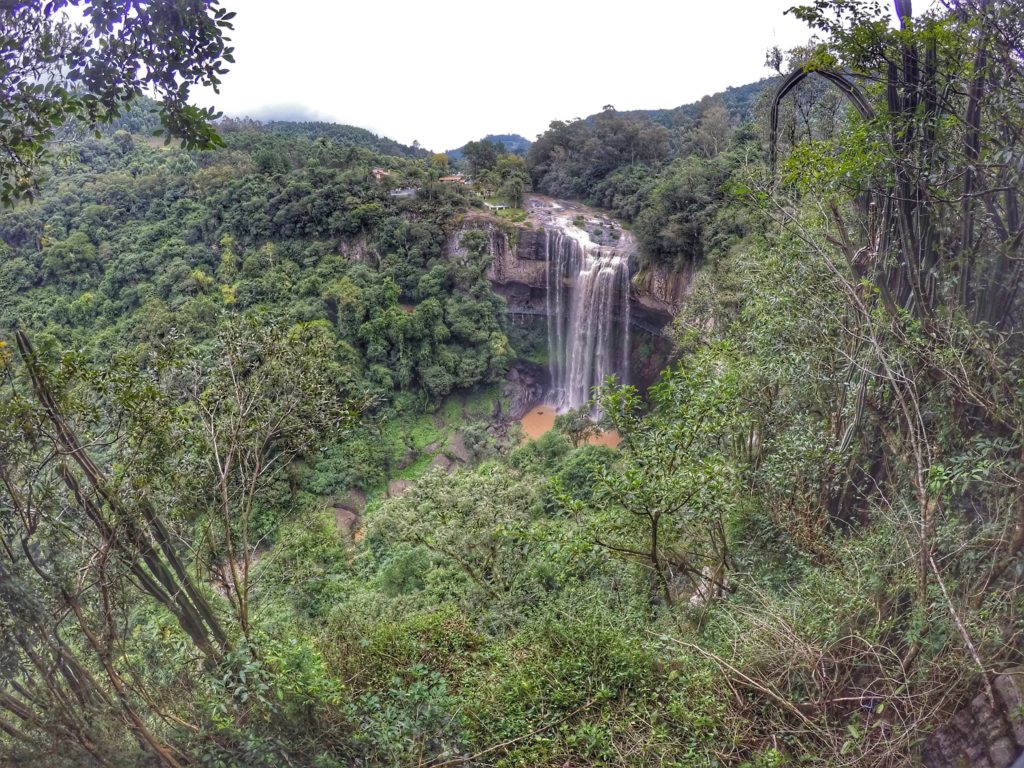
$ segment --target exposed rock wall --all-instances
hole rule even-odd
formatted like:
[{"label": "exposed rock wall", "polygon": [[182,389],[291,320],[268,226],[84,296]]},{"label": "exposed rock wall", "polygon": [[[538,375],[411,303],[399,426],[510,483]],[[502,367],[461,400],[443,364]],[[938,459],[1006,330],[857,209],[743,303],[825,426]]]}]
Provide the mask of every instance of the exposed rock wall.
[{"label": "exposed rock wall", "polygon": [[[498,292],[506,296],[515,309],[543,310],[546,286],[547,266],[546,236],[544,230],[529,223],[511,225],[483,212],[470,212],[464,219],[461,227],[452,234],[446,246],[446,253],[456,255],[462,252],[461,239],[464,233],[471,230],[481,230],[487,233],[493,259],[488,271],[488,276]],[[657,265],[650,265],[632,277],[630,296],[634,307],[638,312],[637,319],[648,325],[659,326],[668,323],[678,313],[692,284],[692,269],[674,272]]]},{"label": "exposed rock wall", "polygon": [[[545,227],[552,229],[554,222],[545,218],[543,211],[585,216],[591,214],[591,210],[578,204],[532,196],[528,202],[531,218],[526,222],[514,225],[484,211],[471,211],[465,216],[461,225],[448,239],[444,252],[454,259],[465,253],[460,241],[466,232],[477,230],[487,234],[492,261],[488,270],[488,276],[496,292],[506,297],[511,315],[527,320],[532,316],[542,323],[549,310],[547,299],[549,272],[548,260],[549,243]],[[630,346],[629,365],[631,382],[640,386],[650,385],[667,364],[672,354],[671,341],[659,332],[678,314],[691,288],[692,269],[676,273],[654,264],[633,275],[630,285],[630,315],[633,334]],[[609,240],[608,245],[622,245],[618,238],[631,242],[633,237],[616,224],[614,240]],[[613,230],[606,222],[603,228],[606,236]],[[532,397],[522,397],[524,405]]]},{"label": "exposed rock wall", "polygon": [[653,313],[676,317],[692,286],[693,266],[687,266],[684,270],[676,272],[659,265],[649,265],[633,277],[631,295],[635,304]]},{"label": "exposed rock wall", "polygon": [[1018,670],[1014,673],[1005,673],[996,677],[992,685],[996,702],[990,701],[987,692],[980,693],[962,710],[927,740],[921,751],[922,765],[926,768],[1008,768],[1024,750],[1024,720],[1021,709],[1024,698],[1024,670]]},{"label": "exposed rock wall", "polygon": [[457,256],[465,252],[460,241],[466,232],[474,230],[487,232],[492,261],[488,269],[488,278],[500,289],[507,286],[516,285],[543,291],[546,284],[546,258],[544,233],[526,225],[511,225],[484,213],[471,212],[465,216],[461,227],[452,234],[446,245],[446,254]]},{"label": "exposed rock wall", "polygon": [[549,379],[546,367],[525,361],[519,361],[507,374],[503,389],[503,393],[508,403],[508,420],[517,421],[533,408],[542,402],[549,385]]}]

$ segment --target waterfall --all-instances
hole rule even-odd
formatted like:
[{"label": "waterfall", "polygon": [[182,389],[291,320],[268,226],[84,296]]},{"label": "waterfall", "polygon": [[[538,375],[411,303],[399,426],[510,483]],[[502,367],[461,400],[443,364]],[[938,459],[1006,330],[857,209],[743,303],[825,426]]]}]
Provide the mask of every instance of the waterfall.
[{"label": "waterfall", "polygon": [[578,407],[590,400],[593,387],[600,385],[611,375],[615,375],[620,383],[628,383],[630,344],[629,321],[629,256],[614,247],[602,247],[591,242],[586,232],[566,222],[560,222],[562,226],[554,230],[545,230],[546,298],[551,387],[548,400],[560,411]]}]

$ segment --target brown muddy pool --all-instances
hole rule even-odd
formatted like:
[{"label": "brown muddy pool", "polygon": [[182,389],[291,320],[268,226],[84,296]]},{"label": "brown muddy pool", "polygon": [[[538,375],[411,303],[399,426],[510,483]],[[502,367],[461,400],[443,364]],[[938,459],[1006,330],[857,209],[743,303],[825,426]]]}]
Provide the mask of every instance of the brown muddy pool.
[{"label": "brown muddy pool", "polygon": [[[529,440],[536,439],[552,429],[557,412],[553,406],[542,405],[534,408],[525,414],[520,421],[524,437]],[[616,431],[607,431],[591,437],[587,443],[594,445],[603,445],[611,447],[617,447],[622,439]]]}]

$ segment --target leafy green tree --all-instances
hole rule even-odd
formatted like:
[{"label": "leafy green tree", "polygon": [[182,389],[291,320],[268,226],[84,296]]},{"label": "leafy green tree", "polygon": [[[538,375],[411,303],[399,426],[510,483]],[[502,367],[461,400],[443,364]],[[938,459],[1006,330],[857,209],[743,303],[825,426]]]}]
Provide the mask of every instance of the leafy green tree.
[{"label": "leafy green tree", "polygon": [[[181,765],[174,749],[150,726],[144,705],[128,695],[130,672],[112,661],[122,651],[132,606],[143,604],[165,611],[177,627],[176,639],[202,658],[208,670],[217,667],[231,650],[233,644],[205,590],[187,568],[170,532],[170,523],[150,496],[131,494],[129,481],[117,476],[84,441],[93,427],[80,387],[68,386],[73,364],[52,375],[46,355],[38,353],[21,331],[15,336],[27,384],[15,379],[13,355],[0,343],[0,374],[8,391],[0,453],[6,458],[0,467],[4,491],[0,504],[5,520],[3,565],[5,588],[0,615],[23,626],[5,647],[18,655],[5,658],[26,673],[24,685],[5,683],[0,692],[0,712],[13,715],[22,727],[12,729],[4,716],[4,735],[16,749],[37,744],[40,738],[60,734],[68,753],[55,760],[94,759],[105,763],[104,754],[128,757],[135,751],[147,752],[158,764],[172,768]],[[153,401],[153,392],[112,372],[110,379],[97,382],[99,390],[110,384],[121,406],[146,411]],[[38,440],[23,440],[24,430],[46,425],[48,435]],[[43,661],[49,657],[68,673],[54,678]],[[76,640],[65,636],[64,617],[74,615]],[[27,601],[19,591],[33,586],[39,598]],[[55,464],[46,458],[57,450],[70,458]],[[52,489],[58,487],[65,503],[56,505]],[[73,570],[86,577],[82,582],[67,577]],[[126,451],[116,457],[136,466]],[[79,709],[68,708],[68,701],[79,701]]]},{"label": "leafy green tree", "polygon": [[548,194],[588,199],[597,185],[617,170],[636,165],[659,167],[670,155],[670,133],[665,127],[646,119],[622,115],[609,106],[590,121],[552,122],[548,131],[531,146],[528,162],[535,188]]},{"label": "leafy green tree", "polygon": [[485,140],[468,142],[463,148],[463,152],[469,163],[470,173],[474,176],[478,176],[494,168],[500,156],[504,154],[504,147],[500,144]]},{"label": "leafy green tree", "polygon": [[[200,109],[189,103],[191,85],[219,86],[224,62],[232,62],[232,52],[223,33],[231,28],[233,14],[217,7],[218,3],[193,0],[183,3],[148,2],[134,6],[130,12],[116,0],[29,0],[0,8],[0,73],[4,86],[0,105],[0,198],[6,204],[36,195],[36,167],[46,157],[47,144],[68,121],[77,120],[89,127],[112,120],[145,89],[151,89],[160,99],[160,118],[166,130],[192,149],[222,144],[209,122],[218,115],[211,109]],[[83,6],[84,23],[73,23],[64,10]]]},{"label": "leafy green tree", "polygon": [[524,192],[529,188],[530,177],[524,160],[517,155],[506,155],[499,157],[494,169],[494,174],[496,175],[499,192],[509,205],[516,207],[522,206]]},{"label": "leafy green tree", "polygon": [[402,498],[391,501],[376,522],[370,535],[417,545],[448,562],[484,594],[493,597],[510,592],[524,575],[521,567],[527,552],[533,546],[529,531],[539,499],[536,483],[533,479],[511,477],[505,468],[492,464],[486,464],[474,471],[464,471],[449,475],[435,473],[426,476]]},{"label": "leafy green tree", "polygon": [[594,478],[593,496],[589,502],[569,498],[564,502],[580,516],[595,543],[612,553],[636,560],[650,568],[665,605],[673,605],[683,584],[699,595],[720,597],[727,592],[727,575],[732,566],[728,528],[735,501],[737,470],[724,446],[736,422],[736,373],[728,365],[728,349],[719,354],[709,350],[663,374],[661,381],[649,391],[653,408],[644,414],[637,391],[631,387],[613,390],[600,399],[606,421],[622,438],[624,454],[621,466],[600,467]]},{"label": "leafy green tree", "polygon": [[647,258],[655,262],[681,266],[686,263],[701,262],[708,250],[710,229],[717,211],[724,201],[725,194],[723,189],[731,170],[727,157],[709,161],[692,156],[682,160],[677,160],[661,175],[657,184],[651,188],[646,206],[638,214],[635,225],[636,234]]},{"label": "leafy green tree", "polygon": [[[796,7],[794,13],[829,36],[799,69],[789,75],[773,97],[771,123],[773,146],[778,135],[780,106],[795,87],[808,78],[821,78],[839,91],[864,123],[839,141],[865,150],[858,168],[842,161],[822,166],[834,185],[851,178],[866,197],[859,209],[831,212],[845,239],[845,259],[857,274],[874,280],[890,313],[907,310],[926,318],[942,306],[964,307],[974,318],[1002,328],[1013,316],[1019,275],[1005,255],[1023,227],[1018,214],[1019,184],[1003,185],[1007,177],[1004,152],[1019,143],[1020,110],[1009,108],[1022,68],[1014,52],[1021,33],[1009,19],[1020,9],[1018,2],[977,6],[969,2],[954,3],[955,14],[935,13],[914,19],[909,1],[897,3],[902,29],[897,32],[886,27],[880,7],[833,3]],[[867,231],[869,243],[854,243],[845,216],[852,216]],[[879,76],[886,83],[886,100],[875,98],[866,83]],[[812,181],[814,166],[825,161],[822,156],[801,163],[804,183]],[[888,66],[894,55],[905,61],[901,67]],[[939,222],[957,220],[958,224],[946,229]],[[1004,65],[1009,77],[995,74]],[[891,260],[902,266],[889,269]]]},{"label": "leafy green tree", "polygon": [[448,156],[442,153],[433,154],[430,159],[431,164],[436,170],[442,174],[447,172],[449,164]]},{"label": "leafy green tree", "polygon": [[553,428],[567,437],[575,448],[579,447],[599,432],[598,426],[594,421],[591,414],[591,410],[587,405],[556,415]]},{"label": "leafy green tree", "polygon": [[708,108],[701,116],[697,126],[692,135],[692,140],[703,156],[709,159],[713,158],[729,145],[732,129],[729,113],[724,106],[716,104]]},{"label": "leafy green tree", "polygon": [[[188,516],[204,521],[207,532],[206,566],[220,583],[235,612],[242,634],[250,637],[249,585],[253,558],[260,542],[268,538],[287,515],[287,505],[273,497],[273,490],[296,458],[312,454],[329,434],[341,434],[355,424],[363,404],[346,390],[351,374],[338,365],[336,339],[326,323],[308,323],[284,330],[251,315],[220,330],[212,356],[213,366],[193,367],[172,379],[176,398],[183,403],[180,414],[187,428],[187,453],[181,460],[190,467],[188,486],[180,501],[193,504]],[[272,514],[277,520],[261,521],[261,515]],[[273,512],[266,508],[273,498]]]}]

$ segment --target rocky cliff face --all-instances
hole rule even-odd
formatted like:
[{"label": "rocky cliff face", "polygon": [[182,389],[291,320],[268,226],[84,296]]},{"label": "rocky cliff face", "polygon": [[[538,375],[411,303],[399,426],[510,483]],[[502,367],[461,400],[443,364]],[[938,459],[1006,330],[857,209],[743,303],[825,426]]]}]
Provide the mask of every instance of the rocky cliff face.
[{"label": "rocky cliff face", "polygon": [[1019,678],[1022,670],[1018,669],[995,677],[991,685],[992,698],[985,692],[980,692],[965,708],[928,738],[921,749],[921,764],[926,768],[959,768],[966,765],[975,768],[1008,768],[1024,749],[1024,720],[1021,715],[1024,696]]},{"label": "rocky cliff face", "polygon": [[544,308],[545,271],[547,267],[544,248],[544,233],[523,224],[512,225],[486,213],[469,212],[463,220],[461,227],[455,231],[444,246],[444,254],[451,256],[458,256],[464,253],[462,239],[466,232],[475,230],[485,232],[493,260],[487,270],[487,277],[494,285],[496,291],[509,299],[510,306],[519,306],[521,301],[530,304],[531,294],[538,291],[538,296],[532,298],[540,301],[539,307]]},{"label": "rocky cliff face", "polygon": [[632,277],[631,297],[634,303],[651,313],[664,315],[673,318],[677,315],[689,292],[692,282],[693,270],[690,266],[677,273],[659,265],[649,265]]},{"label": "rocky cliff face", "polygon": [[[512,225],[486,213],[473,211],[466,215],[460,228],[450,236],[445,253],[456,255],[461,252],[461,239],[466,231],[481,230],[487,233],[493,259],[487,275],[497,291],[508,299],[511,311],[544,312],[547,274],[547,258],[544,222],[533,218],[522,224]],[[678,313],[691,286],[692,268],[676,273],[657,265],[650,265],[633,275],[630,294],[636,320],[649,328],[659,328],[670,322]]]},{"label": "rocky cliff face", "polygon": [[510,308],[514,310],[543,311],[544,306],[546,279],[546,258],[544,233],[527,224],[512,225],[486,213],[470,212],[465,217],[460,228],[450,236],[445,249],[446,254],[457,256],[464,252],[461,243],[462,236],[468,231],[479,230],[487,233],[492,261],[487,274],[497,292],[508,299]]},{"label": "rocky cliff face", "polygon": [[543,232],[526,225],[510,225],[503,222],[498,225],[492,222],[487,224],[493,259],[488,271],[488,276],[492,282],[501,285],[516,283],[533,288],[543,289],[545,285],[546,265],[545,237]]}]

